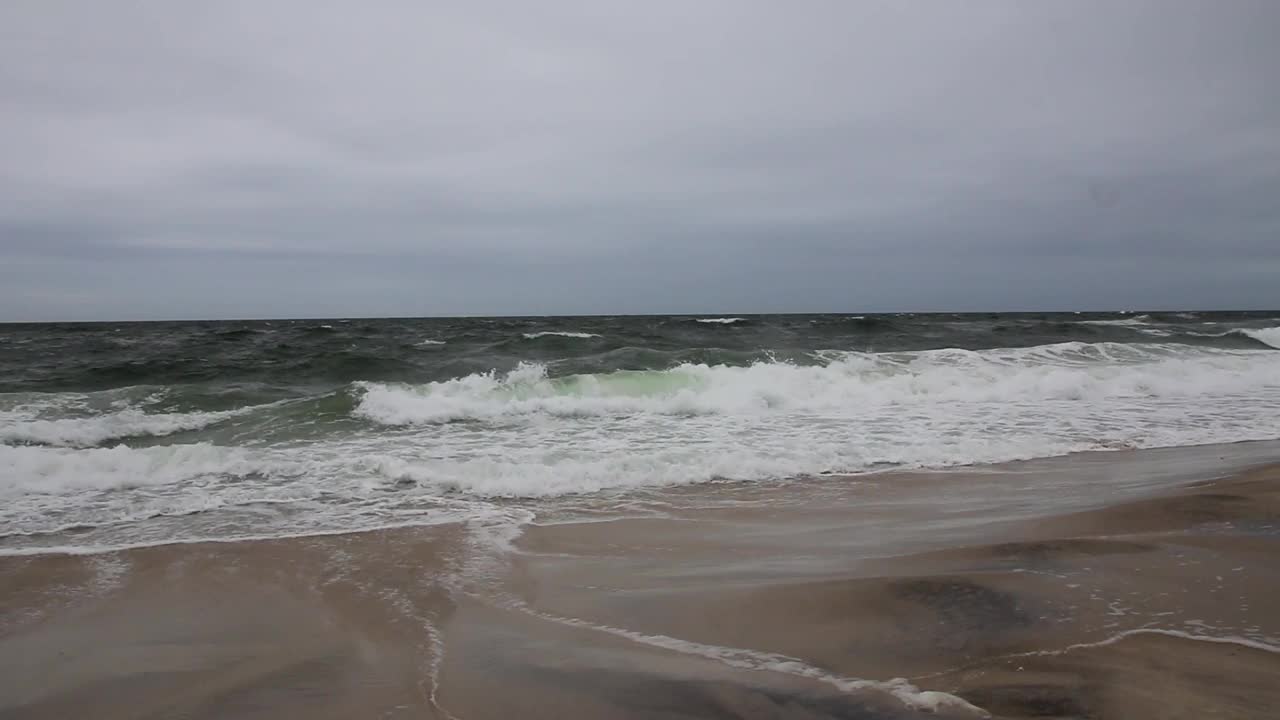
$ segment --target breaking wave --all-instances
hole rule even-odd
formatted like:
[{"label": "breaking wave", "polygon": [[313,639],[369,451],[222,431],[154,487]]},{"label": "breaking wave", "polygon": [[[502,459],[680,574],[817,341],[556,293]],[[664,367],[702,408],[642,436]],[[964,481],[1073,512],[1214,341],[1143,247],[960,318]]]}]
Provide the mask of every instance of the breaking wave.
[{"label": "breaking wave", "polygon": [[807,366],[768,361],[743,367],[686,363],[663,371],[629,371],[550,377],[546,365],[527,363],[508,373],[489,372],[425,385],[360,383],[356,415],[387,426],[539,415],[567,417],[638,414],[687,415],[822,412],[844,415],[889,405],[948,404],[1003,401],[1023,403],[1131,398],[1143,399],[1187,397],[1201,394],[1243,392],[1262,384],[1280,384],[1280,365],[1269,351],[1232,351],[1163,344],[1074,343],[1015,349],[983,350],[943,350],[887,354],[830,352],[826,364]]},{"label": "breaking wave", "polygon": [[144,448],[117,447],[82,449],[0,446],[0,476],[7,478],[0,486],[0,494],[17,492],[55,494],[88,490],[128,488],[169,484],[204,476],[240,476],[262,470],[249,464],[247,454],[238,449],[198,443]]},{"label": "breaking wave", "polygon": [[0,443],[45,445],[63,447],[94,447],[108,442],[140,437],[162,437],[180,432],[204,429],[229,419],[256,411],[259,407],[248,407],[234,410],[211,412],[165,413],[152,414],[133,408],[93,416],[49,419],[32,418],[21,411],[0,412]]},{"label": "breaking wave", "polygon": [[1261,329],[1241,329],[1232,332],[1245,335],[1274,348],[1280,349],[1280,327],[1272,327]]},{"label": "breaking wave", "polygon": [[1252,329],[1237,328],[1215,333],[1188,332],[1189,336],[1204,338],[1218,338],[1241,337],[1249,338],[1268,347],[1280,349],[1280,327]]}]

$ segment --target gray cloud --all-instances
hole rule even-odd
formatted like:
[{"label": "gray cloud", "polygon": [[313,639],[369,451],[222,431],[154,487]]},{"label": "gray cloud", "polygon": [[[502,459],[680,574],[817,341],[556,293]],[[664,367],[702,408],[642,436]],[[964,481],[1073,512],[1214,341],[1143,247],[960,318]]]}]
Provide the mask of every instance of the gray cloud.
[{"label": "gray cloud", "polygon": [[854,2],[540,3],[358,3],[129,1],[106,4],[13,0],[0,9],[0,320],[252,316],[1280,306],[1280,47],[1274,43],[1280,10],[1273,2]]}]

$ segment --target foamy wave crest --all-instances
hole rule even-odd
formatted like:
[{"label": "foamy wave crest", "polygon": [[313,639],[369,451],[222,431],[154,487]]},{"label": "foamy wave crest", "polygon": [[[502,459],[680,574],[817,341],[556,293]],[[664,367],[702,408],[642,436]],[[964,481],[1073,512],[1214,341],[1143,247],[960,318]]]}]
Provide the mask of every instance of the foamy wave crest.
[{"label": "foamy wave crest", "polygon": [[128,409],[101,415],[86,417],[47,419],[36,419],[25,417],[20,413],[3,413],[0,417],[0,442],[35,444],[69,447],[92,447],[109,441],[142,436],[160,437],[183,431],[198,430],[248,412],[254,408],[247,408],[234,411],[150,414],[137,409]]},{"label": "foamy wave crest", "polygon": [[1269,328],[1252,330],[1248,329],[1243,329],[1236,331],[1261,342],[1274,348],[1280,349],[1280,327]]},{"label": "foamy wave crest", "polygon": [[1029,348],[975,351],[943,350],[891,354],[829,353],[825,365],[801,366],[784,363],[760,363],[746,367],[684,364],[666,371],[620,371],[602,374],[549,377],[544,365],[524,364],[508,374],[488,373],[423,385],[360,383],[357,415],[385,425],[404,425],[539,415],[564,417],[645,414],[686,415],[752,415],[783,412],[819,412],[843,415],[864,408],[898,404],[940,404],[970,402],[1030,402],[1173,397],[1245,391],[1263,384],[1280,385],[1280,366],[1268,352],[1195,350],[1185,346],[1069,343]]},{"label": "foamy wave crest", "polygon": [[536,339],[549,336],[557,336],[561,337],[583,339],[597,337],[601,336],[594,333],[565,331],[542,331],[540,332],[526,333],[522,334],[525,339]]},{"label": "foamy wave crest", "polygon": [[1280,349],[1280,327],[1252,329],[1239,328],[1215,333],[1204,333],[1192,332],[1186,333],[1192,336],[1211,338],[1221,338],[1233,335],[1247,337],[1274,348]]},{"label": "foamy wave crest", "polygon": [[119,446],[113,448],[73,449],[21,446],[0,446],[0,494],[14,493],[61,494],[71,491],[110,489],[171,484],[211,475],[244,475],[259,471],[241,450],[201,443],[143,448]]},{"label": "foamy wave crest", "polygon": [[447,344],[447,342],[442,340],[430,339],[425,339],[416,343],[420,346],[438,346]]},{"label": "foamy wave crest", "polygon": [[739,317],[723,317],[721,318],[699,318],[694,321],[699,323],[710,324],[732,324],[745,321],[745,318]]}]

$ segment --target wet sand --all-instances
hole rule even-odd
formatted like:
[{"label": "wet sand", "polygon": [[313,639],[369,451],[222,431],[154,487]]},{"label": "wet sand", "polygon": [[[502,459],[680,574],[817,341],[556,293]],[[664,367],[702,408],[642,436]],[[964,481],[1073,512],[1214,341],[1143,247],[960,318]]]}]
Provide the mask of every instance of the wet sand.
[{"label": "wet sand", "polygon": [[621,512],[600,497],[591,511],[512,503],[513,517],[537,516],[524,526],[458,525],[311,538],[161,546],[90,555],[39,555],[0,557],[0,718],[869,718],[967,717],[1038,718],[1273,718],[1280,698],[1280,465],[1238,470],[1278,451],[1225,447],[1172,452],[1110,453],[943,473],[904,473],[749,486],[729,484],[655,492]]}]

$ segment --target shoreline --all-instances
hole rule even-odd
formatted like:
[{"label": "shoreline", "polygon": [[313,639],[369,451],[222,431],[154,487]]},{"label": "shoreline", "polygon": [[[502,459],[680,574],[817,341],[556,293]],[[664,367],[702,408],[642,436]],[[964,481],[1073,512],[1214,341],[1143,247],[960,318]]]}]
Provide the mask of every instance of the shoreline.
[{"label": "shoreline", "polygon": [[251,541],[182,543],[90,554],[6,555],[0,562],[0,718],[311,717],[862,717],[1136,718],[1193,717],[1263,718],[1280,705],[1280,616],[1272,600],[1280,590],[1280,455],[1274,442],[1167,451],[1113,452],[984,468],[757,486],[696,486],[649,493],[662,512],[574,522],[572,508],[520,526],[472,523]]},{"label": "shoreline", "polygon": [[[931,468],[886,468],[847,473],[827,473],[759,481],[718,480],[713,482],[616,488],[541,498],[487,498],[490,502],[515,508],[535,510],[555,509],[557,505],[581,499],[628,502],[632,496],[647,496],[657,493],[678,494],[720,489],[750,493],[757,488],[783,492],[797,484],[866,483],[888,478],[894,483],[921,480],[928,483],[943,482],[950,476],[1060,472],[1082,463],[1129,470],[1132,464],[1157,482],[1135,483],[1138,488],[1151,492],[1205,477],[1204,473],[1236,474],[1280,459],[1280,439],[1249,440],[1235,442],[1144,448],[1095,449],[1051,456]],[[465,524],[465,517],[430,523],[416,521],[354,529],[328,529],[287,534],[251,534],[228,537],[195,537],[99,546],[60,545],[15,547],[0,545],[0,560],[11,557],[65,556],[89,556],[172,546],[268,542],[386,532]],[[56,532],[0,534],[0,542],[15,538],[52,537],[78,528],[73,525]],[[1152,458],[1169,455],[1175,468],[1168,463],[1152,469]],[[591,522],[584,517],[574,517],[563,522]],[[1118,488],[1108,485],[1099,489],[1114,493]],[[796,487],[798,491],[807,492],[810,488]]]}]

